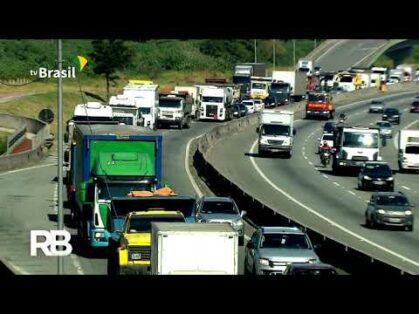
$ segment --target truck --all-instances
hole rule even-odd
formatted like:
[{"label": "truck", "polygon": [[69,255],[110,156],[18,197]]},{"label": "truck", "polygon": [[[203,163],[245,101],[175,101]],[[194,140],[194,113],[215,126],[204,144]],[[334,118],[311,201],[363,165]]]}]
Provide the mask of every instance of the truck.
[{"label": "truck", "polygon": [[123,89],[123,95],[131,99],[140,112],[141,116],[143,119],[143,126],[153,129],[156,127],[157,111],[159,99],[158,85],[150,84],[127,84]]},{"label": "truck", "polygon": [[275,105],[286,105],[289,103],[290,99],[290,94],[291,88],[290,84],[282,81],[273,81],[270,86],[269,95],[275,99]]},{"label": "truck", "polygon": [[224,87],[207,86],[202,88],[201,101],[199,109],[199,120],[211,120],[226,121],[232,119],[232,103],[233,97],[232,90]]},{"label": "truck", "polygon": [[312,75],[313,73],[313,62],[312,60],[304,59],[300,59],[298,60],[297,71],[305,73],[306,77],[308,75]]},{"label": "truck", "polygon": [[191,97],[192,103],[192,113],[191,113],[193,118],[197,118],[198,106],[198,88],[195,86],[175,86],[174,91],[175,92],[179,92],[183,93],[187,92],[190,97]]},{"label": "truck", "polygon": [[272,79],[278,81],[282,81],[290,85],[290,98],[294,101],[300,101],[306,94],[306,80],[307,78],[305,72],[295,71],[272,71]]},{"label": "truck", "polygon": [[379,128],[372,128],[353,126],[338,125],[334,130],[334,147],[336,150],[333,156],[332,168],[334,173],[338,174],[345,169],[359,169],[364,166],[366,161],[381,161],[382,159],[380,153]]},{"label": "truck", "polygon": [[113,116],[113,120],[120,122],[121,124],[137,126],[143,126],[143,120],[141,116],[141,113],[132,98],[125,95],[110,96],[109,104],[112,108]]},{"label": "truck", "polygon": [[391,69],[389,72],[389,77],[387,81],[388,84],[400,83],[404,81],[404,73],[403,69]]},{"label": "truck", "polygon": [[158,113],[157,118],[157,128],[160,128],[164,125],[168,126],[172,125],[176,125],[180,129],[185,128],[189,128],[192,118],[192,103],[186,102],[184,98],[171,94],[170,95],[160,96],[159,101]]},{"label": "truck", "polygon": [[414,65],[401,64],[396,67],[396,69],[399,69],[403,71],[403,81],[415,81],[416,77],[416,66]]},{"label": "truck", "polygon": [[224,224],[186,224],[174,222],[164,223],[152,222],[151,245],[151,273],[154,275],[238,275],[238,265],[239,261],[238,248],[238,234],[230,225]]},{"label": "truck", "polygon": [[[109,220],[110,221],[108,229],[111,235],[109,240],[108,259],[108,273],[112,274],[133,273],[150,273],[151,237],[151,222],[156,221],[180,221],[183,223],[194,223],[193,209],[196,203],[195,197],[189,196],[182,196],[176,195],[172,189],[164,187],[153,192],[149,191],[133,191],[126,196],[117,197],[113,197],[108,205],[110,211]],[[132,222],[141,228],[136,227],[132,228]],[[162,190],[169,193],[160,194]]]},{"label": "truck", "polygon": [[152,191],[161,187],[162,167],[162,136],[148,128],[123,125],[98,125],[76,125],[74,136],[74,142],[71,148],[71,167],[67,184],[68,199],[74,199],[74,205],[71,209],[71,216],[77,230],[79,240],[83,243],[87,250],[108,246],[110,234],[108,230],[109,224],[109,214],[114,209],[109,206],[111,198],[118,196],[126,196],[131,190],[141,190]]},{"label": "truck", "polygon": [[261,112],[259,124],[256,131],[258,134],[258,152],[261,156],[268,152],[273,153],[285,153],[287,157],[291,159],[294,139],[296,132],[293,126],[294,120],[294,113],[290,111],[281,111],[266,109]]},{"label": "truck", "polygon": [[249,95],[250,91],[251,76],[264,77],[266,76],[266,65],[263,63],[243,63],[235,65],[234,70],[233,79],[233,83],[240,86],[240,94],[241,99],[244,99],[245,95]]},{"label": "truck", "polygon": [[270,86],[273,78],[269,78],[252,76],[251,79],[250,94],[250,98],[253,99],[259,99],[263,100],[267,98],[269,95]]},{"label": "truck", "polygon": [[398,163],[400,172],[411,170],[419,170],[419,130],[400,130],[398,138]]},{"label": "truck", "polygon": [[305,108],[306,114],[306,118],[317,117],[321,117],[327,119],[333,119],[333,115],[335,110],[332,101],[332,96],[326,93],[309,93],[307,97],[306,110]]},{"label": "truck", "polygon": [[380,75],[380,77],[381,81],[386,82],[388,77],[388,68],[384,67],[372,67],[371,69],[372,73],[375,73]]}]

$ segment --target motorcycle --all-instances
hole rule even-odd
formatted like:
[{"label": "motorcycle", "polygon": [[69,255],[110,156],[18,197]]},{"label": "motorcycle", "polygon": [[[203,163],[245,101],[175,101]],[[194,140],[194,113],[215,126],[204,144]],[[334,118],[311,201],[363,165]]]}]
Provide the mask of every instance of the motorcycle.
[{"label": "motorcycle", "polygon": [[324,167],[326,167],[330,162],[331,155],[330,157],[330,155],[331,153],[327,151],[325,151],[321,153],[321,162]]}]

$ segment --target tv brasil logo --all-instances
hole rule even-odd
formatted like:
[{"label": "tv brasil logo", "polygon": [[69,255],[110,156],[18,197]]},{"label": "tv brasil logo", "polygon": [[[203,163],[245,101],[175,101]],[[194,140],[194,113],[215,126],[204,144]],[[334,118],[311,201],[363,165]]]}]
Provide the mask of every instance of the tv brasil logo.
[{"label": "tv brasil logo", "polygon": [[72,62],[74,66],[70,66],[60,71],[58,70],[49,70],[49,69],[45,67],[41,67],[36,70],[30,70],[30,74],[33,76],[37,76],[40,78],[76,78],[76,68],[80,73],[84,69],[88,62],[88,61],[85,57],[81,56],[74,57],[73,62]]}]

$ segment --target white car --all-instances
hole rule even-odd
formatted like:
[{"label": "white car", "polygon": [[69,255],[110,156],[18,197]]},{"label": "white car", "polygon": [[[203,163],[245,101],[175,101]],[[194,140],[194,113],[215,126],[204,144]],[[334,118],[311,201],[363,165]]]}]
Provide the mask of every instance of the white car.
[{"label": "white car", "polygon": [[328,146],[332,148],[333,148],[334,143],[333,141],[333,137],[334,137],[332,133],[324,133],[321,138],[318,138],[318,153],[320,153],[320,148],[323,146],[324,142],[327,142]]},{"label": "white car", "polygon": [[255,104],[253,100],[245,100],[241,102],[247,107],[249,115],[250,114],[255,113]]},{"label": "white car", "polygon": [[260,99],[252,99],[252,100],[254,103],[255,108],[255,112],[259,112],[263,110],[264,108],[264,104],[262,100]]}]

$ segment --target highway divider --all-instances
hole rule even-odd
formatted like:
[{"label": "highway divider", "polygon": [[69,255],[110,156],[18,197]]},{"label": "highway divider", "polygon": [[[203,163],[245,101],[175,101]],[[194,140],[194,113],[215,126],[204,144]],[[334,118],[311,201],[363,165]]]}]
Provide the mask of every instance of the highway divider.
[{"label": "highway divider", "polygon": [[[191,143],[189,154],[189,163],[190,171],[196,182],[200,182],[200,186],[204,185],[213,193],[218,196],[229,196],[233,198],[241,209],[247,212],[246,220],[254,227],[274,225],[293,226],[297,225],[307,232],[315,245],[319,245],[316,251],[323,262],[332,264],[350,274],[387,274],[397,275],[407,273],[394,265],[387,264],[355,249],[349,247],[345,244],[331,239],[308,226],[302,225],[281,214],[281,208],[270,208],[264,204],[262,200],[254,198],[251,194],[247,193],[206,159],[206,154],[218,141],[250,127],[255,127],[258,121],[258,115],[253,115],[238,119],[216,127]],[[404,83],[389,86],[388,92],[384,94],[373,88],[355,91],[350,93],[336,95],[334,101],[337,108],[354,102],[368,101],[372,98],[383,98],[387,100],[403,96],[415,96],[419,86],[415,83]],[[301,102],[278,108],[295,111],[295,119],[304,119],[305,102]]]}]

